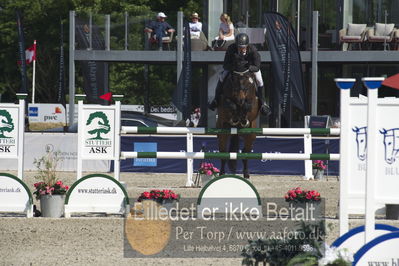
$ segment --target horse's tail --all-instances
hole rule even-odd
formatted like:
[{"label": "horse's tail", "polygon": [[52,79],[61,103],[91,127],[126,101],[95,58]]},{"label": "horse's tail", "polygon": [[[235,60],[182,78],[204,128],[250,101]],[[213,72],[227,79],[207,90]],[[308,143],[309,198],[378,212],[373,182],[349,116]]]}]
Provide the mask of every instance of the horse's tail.
[{"label": "horse's tail", "polygon": [[[230,139],[229,152],[236,152],[237,154],[239,147],[239,136],[236,134],[232,135],[231,134]],[[229,168],[231,172],[235,173],[236,172],[237,164],[237,160],[229,160],[228,163]]]}]

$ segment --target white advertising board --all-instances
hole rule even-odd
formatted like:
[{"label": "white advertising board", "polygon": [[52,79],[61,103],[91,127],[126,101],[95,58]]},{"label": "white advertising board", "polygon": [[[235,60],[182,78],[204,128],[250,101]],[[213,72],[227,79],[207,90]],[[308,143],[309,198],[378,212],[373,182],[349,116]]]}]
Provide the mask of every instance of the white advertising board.
[{"label": "white advertising board", "polygon": [[[63,133],[25,133],[24,165],[24,169],[30,171],[38,170],[33,163],[35,158],[39,158],[45,155],[47,151],[59,151],[61,160],[58,164],[57,169],[60,171],[70,171],[75,172],[77,168],[77,146],[78,133]],[[83,166],[83,171],[109,172],[110,168],[110,160],[93,160],[91,161],[86,161]],[[17,161],[12,159],[0,159],[0,171],[12,171],[17,170]]]},{"label": "white advertising board", "polygon": [[393,232],[382,235],[374,239],[363,246],[354,256],[354,260],[353,265],[386,265],[395,266],[399,265],[399,231]]},{"label": "white advertising board", "polygon": [[360,94],[360,97],[351,97],[350,100],[349,110],[348,114],[350,122],[348,132],[343,133],[349,134],[349,141],[348,158],[351,159],[345,163],[350,164],[349,169],[349,175],[341,178],[347,178],[348,201],[350,201],[348,208],[349,213],[354,214],[365,214],[365,185],[366,169],[367,147],[367,98]]},{"label": "white advertising board", "polygon": [[130,211],[128,195],[124,187],[117,180],[110,176],[101,174],[92,174],[81,178],[74,183],[68,191],[65,201],[65,217],[70,217],[72,213],[89,213],[96,212],[118,214],[124,215]]},{"label": "white advertising board", "polygon": [[[360,250],[364,244],[365,234],[365,226],[360,226],[355,228],[354,228],[349,231],[345,234],[341,236],[331,244],[332,247],[345,248],[353,254]],[[375,224],[375,231],[374,236],[376,237],[392,232],[399,231],[399,228],[393,226],[382,224]]]},{"label": "white advertising board", "polygon": [[39,122],[48,123],[61,123],[65,124],[66,122],[66,118],[65,109],[63,105],[61,104],[29,104],[28,107],[28,111],[29,123],[35,123]]},{"label": "white advertising board", "polygon": [[[199,219],[203,219],[210,209],[214,213],[218,213],[227,214],[231,208],[232,209],[238,208],[238,210],[249,210],[254,211],[257,215],[262,216],[262,209],[260,197],[255,187],[247,180],[239,176],[233,175],[224,175],[210,180],[202,189],[198,197],[197,216]],[[226,206],[230,206],[230,208],[226,208]]]},{"label": "white advertising board", "polygon": [[22,212],[26,213],[28,217],[33,217],[33,202],[32,195],[29,189],[23,181],[17,177],[9,174],[4,173],[0,173],[0,212]]},{"label": "white advertising board", "polygon": [[97,160],[111,160],[116,158],[115,149],[115,109],[106,108],[98,105],[96,109],[90,108],[83,108],[82,125],[82,134],[83,138],[82,143],[82,159]]},{"label": "white advertising board", "polygon": [[7,158],[18,159],[18,148],[19,140],[18,142],[19,126],[19,105],[10,105],[6,107],[4,106],[0,106],[0,158]]},{"label": "white advertising board", "polygon": [[399,195],[398,191],[399,185],[399,115],[395,115],[399,113],[399,98],[377,98],[377,117],[376,122],[377,130],[376,157],[377,161],[373,163],[377,166],[376,170],[378,174],[375,178],[374,194],[376,198],[376,203],[391,204],[399,204]]}]

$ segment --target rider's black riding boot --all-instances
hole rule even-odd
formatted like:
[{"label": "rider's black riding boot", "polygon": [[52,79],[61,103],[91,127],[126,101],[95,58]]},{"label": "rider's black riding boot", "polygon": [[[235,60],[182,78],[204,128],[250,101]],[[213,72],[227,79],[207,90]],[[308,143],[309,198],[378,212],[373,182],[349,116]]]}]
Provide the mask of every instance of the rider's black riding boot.
[{"label": "rider's black riding boot", "polygon": [[270,115],[270,108],[263,100],[263,94],[264,86],[261,86],[257,88],[257,95],[260,107],[260,112],[264,115]]},{"label": "rider's black riding boot", "polygon": [[215,96],[211,103],[209,105],[209,109],[213,111],[215,110],[219,103],[222,92],[222,82],[219,80],[216,87],[215,92]]}]

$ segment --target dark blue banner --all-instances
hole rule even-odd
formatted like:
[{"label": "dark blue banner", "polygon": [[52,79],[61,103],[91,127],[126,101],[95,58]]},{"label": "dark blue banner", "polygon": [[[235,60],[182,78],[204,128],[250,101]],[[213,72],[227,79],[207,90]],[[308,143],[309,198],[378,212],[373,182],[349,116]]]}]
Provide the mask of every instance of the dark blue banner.
[{"label": "dark blue banner", "polygon": [[18,42],[18,59],[21,63],[20,69],[21,77],[21,86],[19,92],[22,93],[27,93],[27,83],[26,64],[25,43],[24,36],[24,32],[21,20],[21,15],[19,11],[16,11],[17,21]]},{"label": "dark blue banner", "polygon": [[[291,103],[305,113],[307,108],[305,87],[303,81],[301,59],[295,34],[292,26],[286,18],[280,14],[275,12],[269,12],[264,14],[263,19],[267,29],[267,40],[271,55],[272,60],[271,67],[274,85],[275,93],[278,97],[278,102],[281,107],[282,114],[287,120],[291,121]],[[274,112],[277,112],[276,107],[274,104]]]},{"label": "dark blue banner", "polygon": [[184,20],[183,24],[184,28],[183,47],[183,59],[182,70],[178,82],[177,87],[175,91],[172,99],[174,104],[179,111],[182,112],[183,120],[185,120],[190,117],[192,106],[192,81],[191,77],[192,75],[191,52],[191,46],[190,29],[188,21]]},{"label": "dark blue banner", "polygon": [[[121,150],[125,151],[178,152],[186,150],[186,137],[158,137],[124,136],[121,139]],[[186,160],[182,159],[168,159],[141,158],[137,159],[129,159],[121,161],[121,172],[143,172],[166,173],[185,173],[187,170]],[[249,160],[249,168],[251,174],[279,175],[304,175],[304,161],[283,161],[277,160],[271,161]],[[254,153],[303,153],[304,147],[303,142],[303,138],[282,138],[258,137],[254,144]],[[313,139],[313,153],[339,153],[339,139],[333,139],[327,140]],[[203,149],[208,152],[218,152],[216,137],[194,137],[194,151],[199,151]],[[338,175],[338,161],[328,161],[328,175]],[[194,160],[194,171],[198,170],[200,163],[204,160]],[[205,161],[214,163],[219,169],[220,165],[220,160],[207,160]],[[238,162],[238,172],[241,173],[242,165],[242,161]],[[113,171],[113,163],[110,170]]]}]

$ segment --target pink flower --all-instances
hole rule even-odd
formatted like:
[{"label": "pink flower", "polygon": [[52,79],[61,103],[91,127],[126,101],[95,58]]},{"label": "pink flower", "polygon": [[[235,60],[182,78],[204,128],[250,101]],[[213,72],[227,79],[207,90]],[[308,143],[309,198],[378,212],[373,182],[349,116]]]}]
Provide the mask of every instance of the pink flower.
[{"label": "pink flower", "polygon": [[56,182],[56,186],[57,185],[61,186],[62,184],[62,180],[61,182],[60,180]]},{"label": "pink flower", "polygon": [[206,175],[209,175],[207,176],[212,175],[212,171],[208,170],[206,171]]}]

